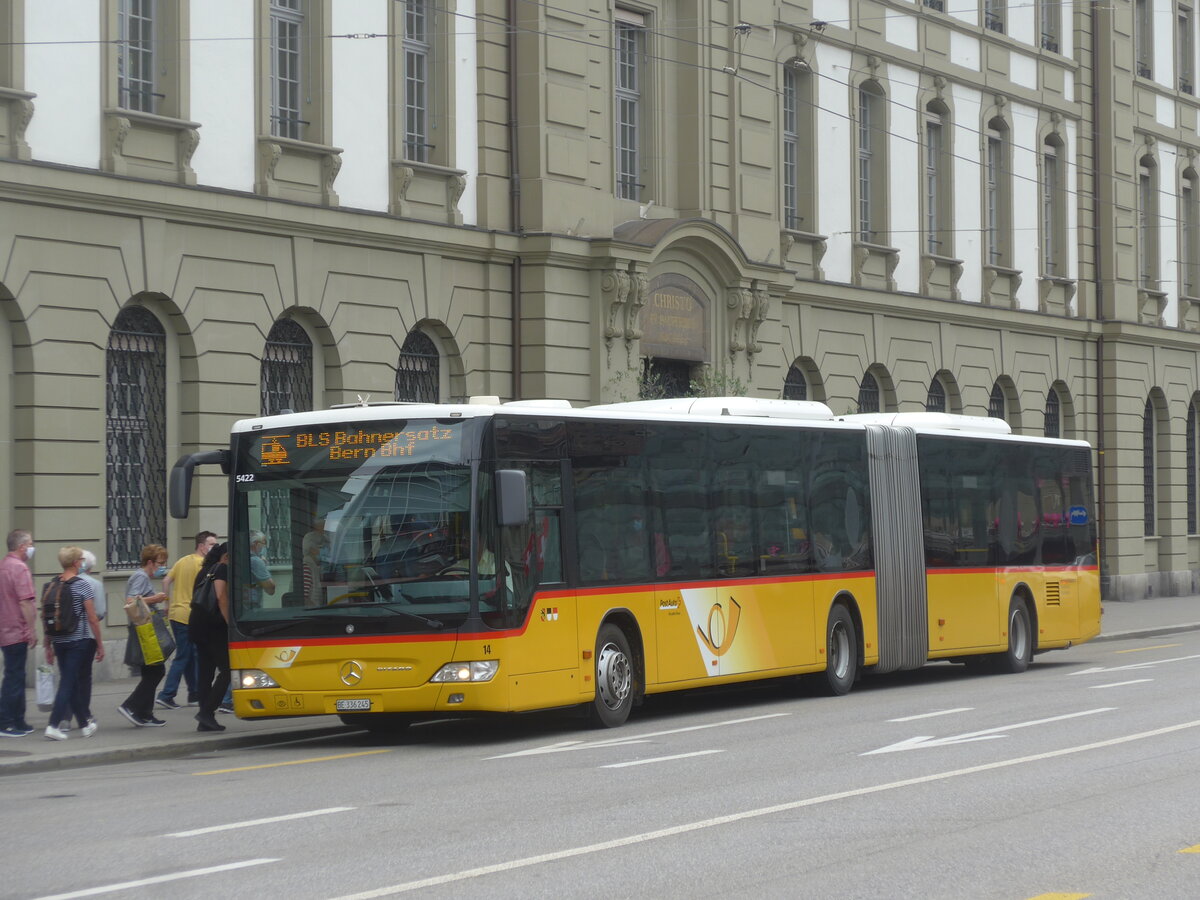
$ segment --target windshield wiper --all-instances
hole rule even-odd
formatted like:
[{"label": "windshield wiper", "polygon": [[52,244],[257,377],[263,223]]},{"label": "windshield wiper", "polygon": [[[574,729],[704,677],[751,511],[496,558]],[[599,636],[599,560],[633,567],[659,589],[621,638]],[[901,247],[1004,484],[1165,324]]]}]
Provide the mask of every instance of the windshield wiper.
[{"label": "windshield wiper", "polygon": [[327,608],[326,610],[315,610],[294,617],[293,621],[300,620],[332,620],[344,624],[353,624],[365,618],[370,619],[373,610],[384,610],[391,614],[406,617],[419,622],[432,629],[439,629],[445,626],[441,621],[425,617],[408,610],[385,604],[378,604],[372,603],[354,607],[356,613],[352,614],[346,609]]}]

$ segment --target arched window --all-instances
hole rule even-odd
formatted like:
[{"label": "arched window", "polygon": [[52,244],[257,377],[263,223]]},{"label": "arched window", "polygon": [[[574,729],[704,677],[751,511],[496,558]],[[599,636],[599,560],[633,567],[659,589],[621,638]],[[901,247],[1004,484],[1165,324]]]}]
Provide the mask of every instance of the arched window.
[{"label": "arched window", "polygon": [[260,412],[264,415],[275,415],[285,410],[306,411],[313,409],[313,348],[311,339],[299,323],[291,319],[281,319],[274,324],[267,338],[262,361],[260,382],[261,404]]},{"label": "arched window", "polygon": [[858,413],[876,413],[880,411],[880,401],[878,381],[870,372],[864,374],[860,386],[858,398]]},{"label": "arched window", "polygon": [[1155,445],[1155,419],[1154,408],[1151,401],[1147,399],[1144,409],[1143,432],[1143,482],[1144,504],[1144,535],[1149,536],[1156,534],[1155,490],[1156,486]]},{"label": "arched window", "polygon": [[793,364],[790,368],[785,379],[782,398],[788,400],[808,400],[808,389],[807,380],[799,367]]},{"label": "arched window", "polygon": [[937,412],[942,413],[946,412],[946,393],[944,388],[938,378],[934,377],[929,386],[925,407],[927,412]]},{"label": "arched window", "polygon": [[140,550],[147,542],[166,540],[165,484],[166,480],[166,340],[164,328],[150,311],[141,307],[128,307],[119,314],[109,335],[106,354],[106,400],[107,556],[110,569],[134,569],[140,564]]},{"label": "arched window", "polygon": [[398,359],[395,386],[395,400],[435,403],[440,401],[440,357],[437,347],[429,336],[418,330],[413,330],[406,338]]},{"label": "arched window", "polygon": [[1057,392],[1052,386],[1047,393],[1044,415],[1044,436],[1050,438],[1061,438],[1061,403]]},{"label": "arched window", "polygon": [[998,382],[993,388],[990,396],[988,412],[988,416],[994,418],[1005,419],[1005,399],[1003,391]]},{"label": "arched window", "polygon": [[1198,532],[1197,511],[1198,506],[1197,449],[1197,431],[1198,425],[1196,403],[1189,404],[1188,411],[1185,442],[1186,456],[1186,469],[1187,534],[1194,534]]}]

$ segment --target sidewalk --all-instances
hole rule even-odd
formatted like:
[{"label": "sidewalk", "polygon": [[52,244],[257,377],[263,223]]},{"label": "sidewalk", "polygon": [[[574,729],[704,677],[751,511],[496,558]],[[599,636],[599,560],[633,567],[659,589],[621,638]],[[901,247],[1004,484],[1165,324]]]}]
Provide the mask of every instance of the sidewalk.
[{"label": "sidewalk", "polygon": [[[349,732],[334,715],[281,719],[239,720],[236,716],[218,714],[218,721],[228,729],[221,733],[202,733],[196,731],[195,709],[156,710],[156,715],[168,723],[160,728],[137,728],[128,723],[115,709],[132,690],[138,679],[129,677],[94,683],[92,710],[100,728],[93,737],[84,739],[75,724],[66,741],[50,741],[42,734],[48,715],[37,709],[32,688],[27,693],[27,718],[37,731],[27,737],[0,739],[0,776],[143,760],[175,758],[192,754]],[[1200,629],[1200,595],[1105,603],[1100,641],[1134,637],[1150,637]]]}]

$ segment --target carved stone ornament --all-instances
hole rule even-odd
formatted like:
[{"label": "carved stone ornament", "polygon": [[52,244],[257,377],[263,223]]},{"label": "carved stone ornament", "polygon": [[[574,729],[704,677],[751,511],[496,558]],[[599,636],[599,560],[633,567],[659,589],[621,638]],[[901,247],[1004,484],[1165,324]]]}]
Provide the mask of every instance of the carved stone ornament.
[{"label": "carved stone ornament", "polygon": [[606,341],[611,344],[612,340],[624,331],[621,314],[627,301],[630,288],[630,278],[629,273],[616,269],[604,272],[601,282],[601,289],[604,299],[608,306],[607,322],[604,334]]},{"label": "carved stone ornament", "polygon": [[624,335],[627,342],[641,340],[642,332],[639,326],[641,312],[646,304],[649,294],[649,279],[647,274],[643,272],[633,272],[629,274],[630,282],[630,290],[628,307],[626,311],[626,325]]},{"label": "carved stone ornament", "polygon": [[770,310],[770,297],[768,292],[761,288],[754,288],[753,293],[754,306],[747,343],[747,354],[752,357],[763,349],[757,341],[757,337],[760,327],[767,318]]}]

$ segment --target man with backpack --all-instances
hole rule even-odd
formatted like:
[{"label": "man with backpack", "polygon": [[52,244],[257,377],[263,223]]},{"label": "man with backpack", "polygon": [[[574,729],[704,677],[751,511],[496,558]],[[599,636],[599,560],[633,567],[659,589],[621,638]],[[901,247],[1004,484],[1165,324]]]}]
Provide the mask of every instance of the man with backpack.
[{"label": "man with backpack", "polygon": [[8,554],[0,561],[0,647],[4,662],[3,680],[0,684],[0,737],[20,737],[32,733],[33,729],[25,719],[25,697],[26,665],[29,649],[37,646],[35,623],[35,593],[28,563],[34,552],[34,543],[30,531],[15,529],[7,535]]}]

